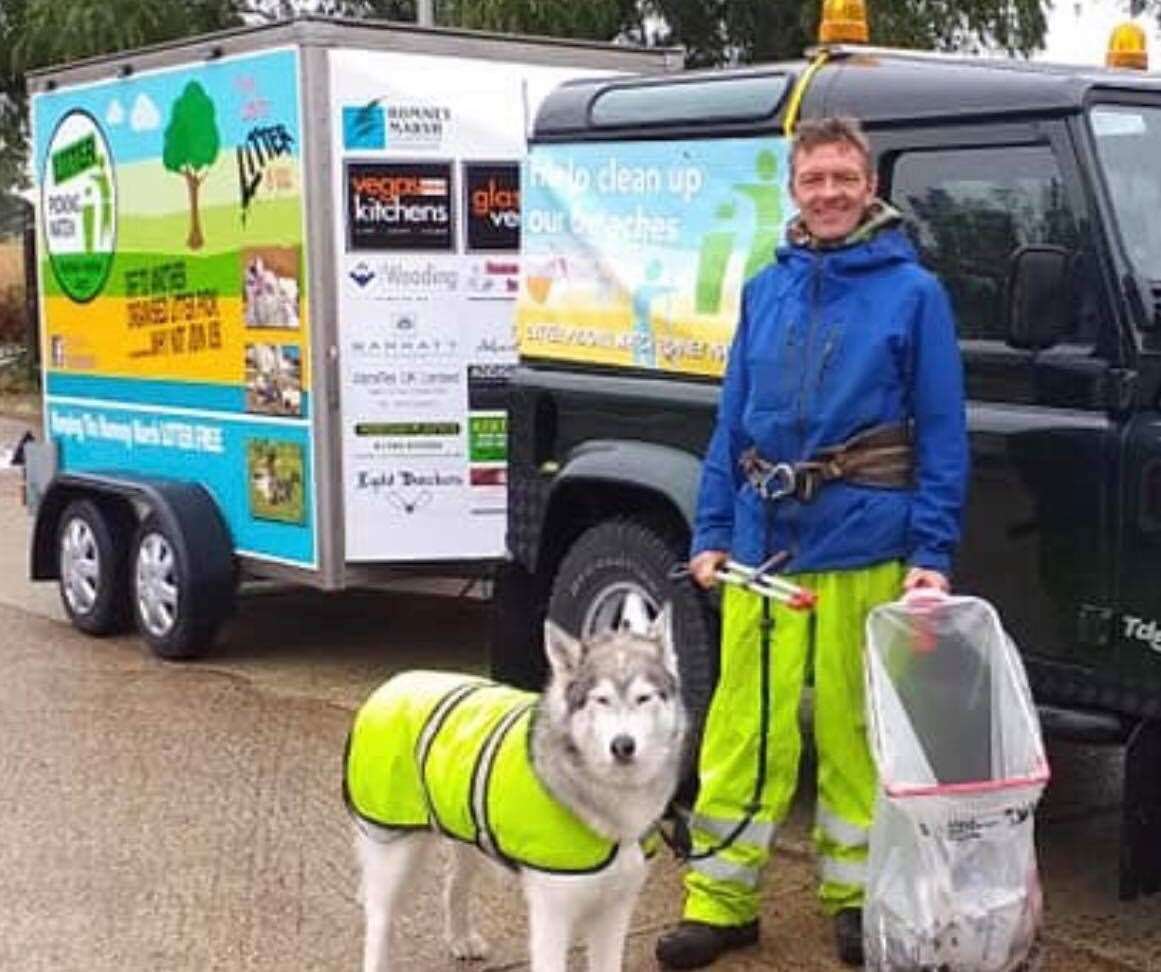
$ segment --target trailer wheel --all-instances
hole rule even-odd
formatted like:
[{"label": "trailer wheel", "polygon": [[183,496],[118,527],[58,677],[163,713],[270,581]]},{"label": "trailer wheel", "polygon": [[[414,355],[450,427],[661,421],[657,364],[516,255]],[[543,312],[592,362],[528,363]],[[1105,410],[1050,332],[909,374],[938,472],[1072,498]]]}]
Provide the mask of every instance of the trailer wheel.
[{"label": "trailer wheel", "polygon": [[150,513],[140,524],[133,546],[131,576],[133,610],[138,629],[154,653],[163,658],[175,660],[199,657],[212,643],[225,612],[221,605],[199,603],[198,593],[199,579],[193,575],[183,538],[155,513]]},{"label": "trailer wheel", "polygon": [[549,604],[549,616],[566,630],[583,638],[618,627],[626,616],[636,614],[652,620],[666,601],[672,603],[675,641],[683,697],[689,713],[688,765],[692,768],[698,749],[701,729],[717,677],[717,617],[706,596],[687,580],[674,581],[669,578],[670,569],[684,558],[685,542],[671,530],[638,519],[620,518],[600,522],[583,533],[567,552],[557,572]]},{"label": "trailer wheel", "polygon": [[74,627],[91,635],[102,636],[127,630],[129,626],[128,539],[120,524],[91,499],[74,499],[67,505],[59,521],[57,536],[59,589],[64,609]]}]

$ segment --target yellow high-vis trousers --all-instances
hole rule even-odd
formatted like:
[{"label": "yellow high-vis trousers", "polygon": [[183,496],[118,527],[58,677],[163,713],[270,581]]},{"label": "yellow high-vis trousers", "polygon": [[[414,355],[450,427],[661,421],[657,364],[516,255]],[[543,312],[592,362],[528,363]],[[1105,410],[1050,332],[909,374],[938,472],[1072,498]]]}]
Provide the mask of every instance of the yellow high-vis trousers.
[{"label": "yellow high-vis trousers", "polygon": [[770,605],[773,627],[765,660],[762,651],[762,598],[729,584],[724,588],[720,676],[709,710],[699,759],[700,789],[691,822],[693,849],[686,884],[685,918],[717,925],[740,925],[757,917],[759,880],[780,826],[786,818],[796,786],[801,748],[798,712],[808,661],[813,661],[813,723],[818,762],[818,793],[814,837],[820,875],[819,896],[827,913],[862,905],[866,876],[867,844],[877,779],[868,744],[864,698],[864,628],[870,609],[901,596],[904,566],[894,561],[859,569],[799,574],[788,578],[818,593],[814,614],[796,612],[776,603]]}]

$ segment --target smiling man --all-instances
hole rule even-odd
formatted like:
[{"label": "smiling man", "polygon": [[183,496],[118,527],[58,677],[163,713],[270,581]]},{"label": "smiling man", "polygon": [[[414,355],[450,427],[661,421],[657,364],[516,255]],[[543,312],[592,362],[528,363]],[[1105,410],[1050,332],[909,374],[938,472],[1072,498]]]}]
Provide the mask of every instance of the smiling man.
[{"label": "smiling man", "polygon": [[690,568],[699,584],[712,587],[715,569],[728,558],[756,567],[778,557],[781,570],[818,594],[818,606],[809,618],[774,604],[771,637],[759,596],[730,585],[724,592],[720,675],[706,722],[699,762],[700,792],[690,823],[693,844],[682,923],[658,940],[657,958],[670,968],[695,968],[712,963],[722,952],[758,941],[759,879],[796,788],[800,747],[797,712],[805,674],[813,671],[814,734],[818,759],[818,798],[814,833],[823,909],[834,918],[838,955],[847,964],[862,963],[861,918],[876,775],[867,743],[863,693],[863,629],[869,610],[916,588],[947,590],[951,559],[958,541],[968,468],[962,373],[949,301],[940,283],[919,265],[898,213],[878,198],[869,144],[856,122],[832,117],[800,124],[791,151],[791,194],[800,210],[775,261],[747,284],[701,481]]}]

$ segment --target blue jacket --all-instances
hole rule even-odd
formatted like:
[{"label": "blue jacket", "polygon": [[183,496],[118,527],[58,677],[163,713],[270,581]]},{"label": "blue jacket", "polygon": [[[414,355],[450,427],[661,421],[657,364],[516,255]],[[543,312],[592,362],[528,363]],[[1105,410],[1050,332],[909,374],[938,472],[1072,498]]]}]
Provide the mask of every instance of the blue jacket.
[{"label": "blue jacket", "polygon": [[[915,251],[900,228],[886,228],[862,242],[829,250],[789,244],[778,249],[778,261],[759,273],[743,288],[741,313],[722,388],[717,419],[702,474],[692,551],[728,550],[737,561],[754,566],[781,549],[793,556],[784,569],[795,572],[855,568],[893,559],[947,573],[958,540],[969,465],[961,365],[950,304],[942,285],[917,263]],[[835,482],[823,486],[811,502],[762,500],[737,466],[741,453],[751,445],[771,461],[801,461],[874,425],[911,421],[917,469],[913,489],[878,488]]]}]

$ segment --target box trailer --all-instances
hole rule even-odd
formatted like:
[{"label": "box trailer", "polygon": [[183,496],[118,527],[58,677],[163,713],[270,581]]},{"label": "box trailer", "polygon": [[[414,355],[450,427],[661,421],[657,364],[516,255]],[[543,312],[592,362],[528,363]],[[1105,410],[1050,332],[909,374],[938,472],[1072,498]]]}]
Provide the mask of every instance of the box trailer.
[{"label": "box trailer", "polygon": [[506,436],[504,385],[515,360],[512,313],[520,278],[520,168],[527,132],[541,99],[562,81],[579,76],[666,70],[680,65],[680,52],[307,17],[275,25],[227,32],[30,74],[38,215],[45,442],[26,452],[27,499],[36,512],[31,565],[33,579],[59,579],[64,608],[77,627],[98,635],[136,624],[153,650],[169,658],[202,652],[229,611],[240,576],[275,578],[330,590],[373,583],[407,572],[483,577],[505,556]]}]

